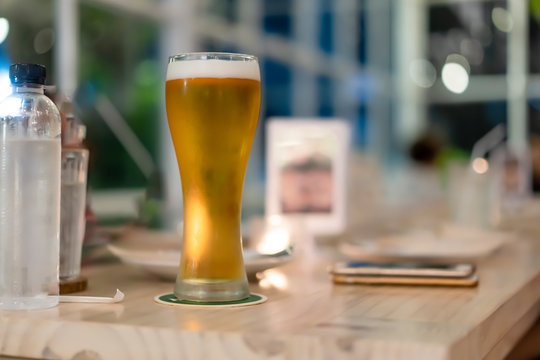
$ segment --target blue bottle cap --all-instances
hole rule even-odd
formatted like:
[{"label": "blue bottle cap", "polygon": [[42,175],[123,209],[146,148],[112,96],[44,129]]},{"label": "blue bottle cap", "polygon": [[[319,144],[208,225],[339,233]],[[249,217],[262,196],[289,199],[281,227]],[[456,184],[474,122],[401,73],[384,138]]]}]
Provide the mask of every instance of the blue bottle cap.
[{"label": "blue bottle cap", "polygon": [[12,64],[9,69],[9,74],[10,80],[12,84],[22,84],[27,83],[44,85],[46,77],[46,67],[42,65],[38,64]]}]

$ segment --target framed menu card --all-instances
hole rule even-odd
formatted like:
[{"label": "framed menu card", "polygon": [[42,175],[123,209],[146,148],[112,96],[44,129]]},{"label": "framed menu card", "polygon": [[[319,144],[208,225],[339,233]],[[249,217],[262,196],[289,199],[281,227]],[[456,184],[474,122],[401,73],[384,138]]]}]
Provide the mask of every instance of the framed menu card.
[{"label": "framed menu card", "polygon": [[346,219],[346,172],[348,154],[350,143],[350,125],[343,119],[299,118],[270,118],[267,123],[267,157],[266,216],[279,215],[301,217],[304,221],[308,230],[313,234],[326,235],[338,234],[344,231]]}]

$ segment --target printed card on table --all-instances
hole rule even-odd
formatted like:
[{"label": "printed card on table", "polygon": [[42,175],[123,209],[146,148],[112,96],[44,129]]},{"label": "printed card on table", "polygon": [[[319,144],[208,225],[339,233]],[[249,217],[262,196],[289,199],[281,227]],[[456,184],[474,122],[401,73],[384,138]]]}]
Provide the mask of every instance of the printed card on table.
[{"label": "printed card on table", "polygon": [[303,218],[309,231],[314,234],[325,235],[338,234],[344,231],[346,216],[346,167],[350,141],[350,126],[345,120],[324,118],[301,119],[297,118],[269,118],[267,125],[267,166],[266,211],[267,216],[274,215],[294,216]]}]

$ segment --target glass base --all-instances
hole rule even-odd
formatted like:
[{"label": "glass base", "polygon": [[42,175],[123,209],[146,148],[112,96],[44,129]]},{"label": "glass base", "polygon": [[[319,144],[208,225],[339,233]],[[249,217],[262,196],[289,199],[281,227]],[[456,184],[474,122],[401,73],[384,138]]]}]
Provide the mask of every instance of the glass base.
[{"label": "glass base", "polygon": [[64,276],[60,274],[59,279],[62,282],[68,282],[74,280],[78,278],[80,274],[80,272],[77,272],[70,275]]},{"label": "glass base", "polygon": [[58,296],[39,295],[41,296],[29,297],[10,297],[8,298],[4,297],[0,297],[0,310],[26,310],[41,309],[50,308],[58,305]]},{"label": "glass base", "polygon": [[174,293],[178,299],[183,300],[206,302],[233,301],[248,298],[250,295],[249,289],[246,277],[233,280],[193,280],[177,278],[174,290]]}]

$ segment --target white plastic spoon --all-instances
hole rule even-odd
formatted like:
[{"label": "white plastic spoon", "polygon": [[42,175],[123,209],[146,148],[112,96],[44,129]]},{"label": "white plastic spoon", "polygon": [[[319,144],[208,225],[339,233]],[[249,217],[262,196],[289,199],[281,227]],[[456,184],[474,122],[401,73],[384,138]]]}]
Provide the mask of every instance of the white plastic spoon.
[{"label": "white plastic spoon", "polygon": [[83,303],[117,303],[122,302],[125,296],[124,293],[117,289],[114,297],[102,297],[80,296],[58,296],[59,302]]}]

